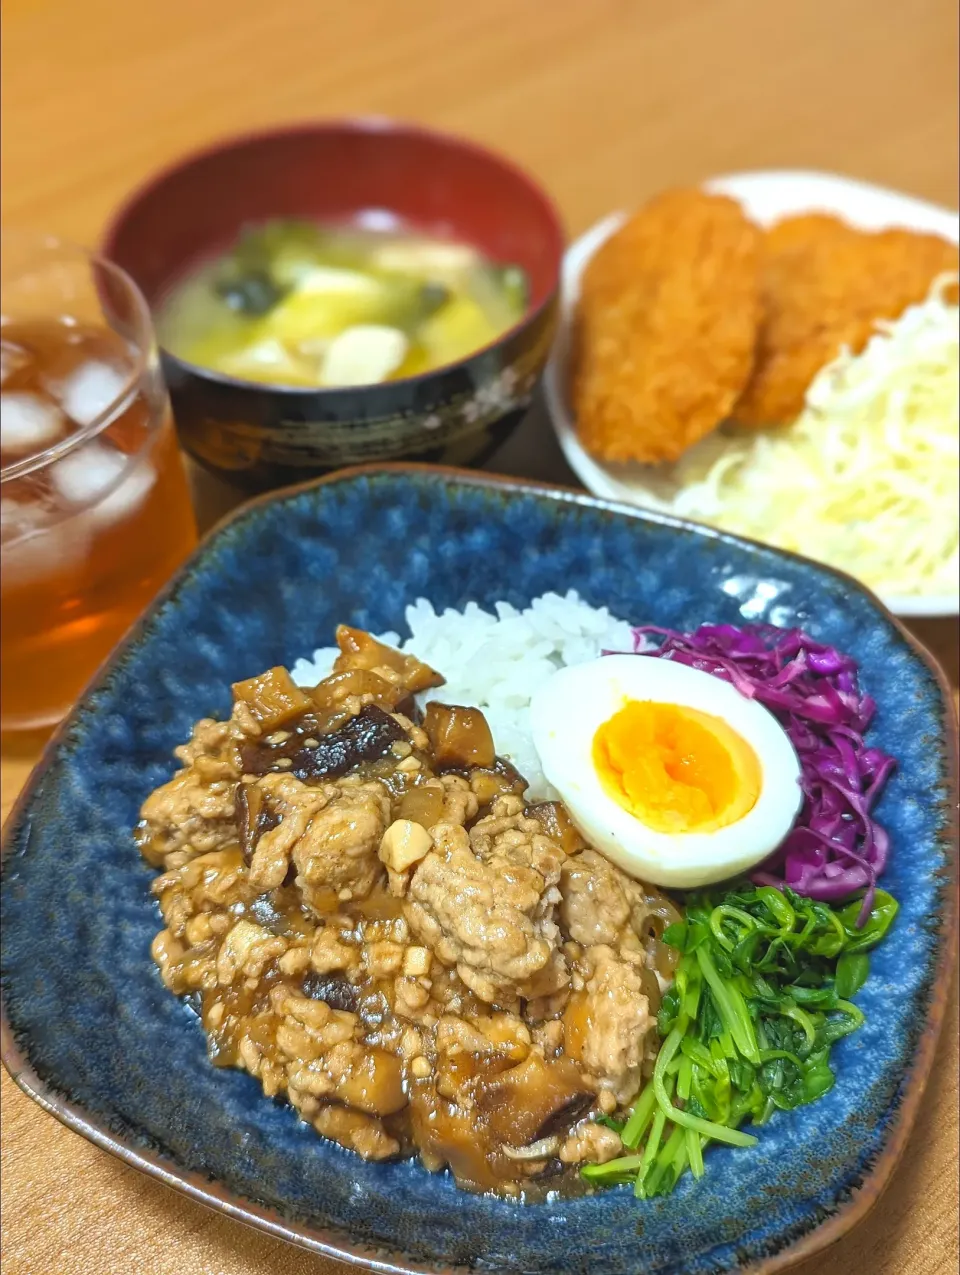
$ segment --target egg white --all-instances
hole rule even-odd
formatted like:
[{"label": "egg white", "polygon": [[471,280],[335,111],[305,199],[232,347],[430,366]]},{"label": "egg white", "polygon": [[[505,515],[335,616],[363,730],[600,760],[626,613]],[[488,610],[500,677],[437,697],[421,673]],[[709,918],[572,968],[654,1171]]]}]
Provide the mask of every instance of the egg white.
[{"label": "egg white", "polygon": [[[533,738],[548,782],[556,789],[584,838],[632,876],[658,886],[691,889],[724,880],[751,869],[776,849],[790,830],[802,805],[801,764],[785,730],[765,707],[743,696],[728,682],[670,660],[631,655],[612,655],[559,670],[533,696],[530,712]],[[622,807],[606,792],[595,768],[592,753],[595,732],[629,700],[657,702],[695,709],[721,719],[753,749],[761,770],[760,793],[752,809],[736,822],[715,831],[672,834],[655,831]]]}]

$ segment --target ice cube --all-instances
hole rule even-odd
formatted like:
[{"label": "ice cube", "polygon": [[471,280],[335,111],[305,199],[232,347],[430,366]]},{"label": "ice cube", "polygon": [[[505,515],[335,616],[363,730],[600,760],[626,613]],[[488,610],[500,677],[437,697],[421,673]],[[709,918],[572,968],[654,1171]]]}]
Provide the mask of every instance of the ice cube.
[{"label": "ice cube", "polygon": [[79,425],[84,426],[91,424],[119,399],[130,380],[130,370],[101,361],[90,361],[80,365],[50,387],[56,394],[64,411]]},{"label": "ice cube", "polygon": [[0,502],[0,536],[3,542],[3,578],[9,584],[24,583],[43,576],[52,576],[61,571],[75,569],[82,561],[89,549],[92,528],[85,514],[60,523],[51,523],[52,511],[39,501],[3,498]]},{"label": "ice cube", "polygon": [[44,506],[39,501],[25,501],[5,497],[0,500],[0,536],[5,544],[33,531],[42,526],[45,516]]},{"label": "ice cube", "polygon": [[330,343],[323,362],[320,381],[323,386],[352,386],[378,383],[384,380],[402,364],[408,348],[407,337],[397,329],[377,324],[366,324],[350,327]]},{"label": "ice cube", "polygon": [[100,525],[121,520],[134,511],[154,484],[156,475],[153,466],[147,461],[135,463],[121,451],[102,441],[94,441],[63,458],[52,468],[52,482],[59,496],[70,505],[89,508],[91,516]]},{"label": "ice cube", "polygon": [[99,524],[119,521],[133,513],[154,485],[156,473],[150,462],[142,462],[132,468],[129,473],[109,495],[97,505],[93,513]]},{"label": "ice cube", "polygon": [[6,384],[7,380],[17,372],[29,367],[32,360],[30,353],[15,343],[0,338],[0,385]]},{"label": "ice cube", "polygon": [[36,394],[25,392],[0,392],[0,449],[19,456],[39,452],[58,440],[65,433],[66,421],[60,409],[53,403]]},{"label": "ice cube", "polygon": [[52,483],[59,496],[71,505],[84,506],[92,504],[108,492],[117,482],[127,464],[127,457],[117,449],[105,443],[95,440],[70,453],[54,465],[51,471]]}]

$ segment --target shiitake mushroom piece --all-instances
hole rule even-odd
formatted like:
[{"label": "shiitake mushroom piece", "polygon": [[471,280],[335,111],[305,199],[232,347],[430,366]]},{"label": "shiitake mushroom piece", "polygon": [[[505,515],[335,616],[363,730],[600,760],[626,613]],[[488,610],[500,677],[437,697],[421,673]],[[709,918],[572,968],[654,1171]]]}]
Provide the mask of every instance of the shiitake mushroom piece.
[{"label": "shiitake mushroom piece", "polygon": [[[448,772],[462,775],[469,783],[477,799],[481,814],[499,797],[508,794],[522,795],[528,786],[526,781],[505,759],[497,758],[492,767],[454,768]],[[395,817],[412,820],[428,829],[444,818],[444,786],[437,777],[424,774],[423,778],[406,787],[399,798]]]},{"label": "shiitake mushroom piece", "polygon": [[235,799],[235,816],[239,840],[245,863],[249,865],[260,837],[265,832],[277,826],[280,818],[269,807],[262,790],[254,784],[241,783],[237,787]]},{"label": "shiitake mushroom piece", "polygon": [[566,1058],[550,1062],[532,1051],[523,1062],[502,1072],[476,1077],[469,1085],[478,1111],[484,1116],[493,1135],[504,1145],[521,1146],[570,1129],[590,1108],[595,1100],[595,1094],[587,1088],[577,1065]]},{"label": "shiitake mushroom piece", "polygon": [[524,812],[526,816],[534,818],[541,824],[544,834],[560,846],[567,855],[574,855],[586,848],[586,842],[572,821],[566,809],[561,803],[552,801],[528,805]]},{"label": "shiitake mushroom piece", "polygon": [[396,812],[396,817],[417,823],[428,829],[443,819],[445,801],[443,786],[437,779],[428,782],[414,784],[405,790],[400,797]]},{"label": "shiitake mushroom piece", "polygon": [[407,696],[405,689],[386,680],[370,670],[357,668],[352,668],[330,674],[308,692],[319,718],[325,718],[331,728],[349,715],[343,707],[345,700],[353,697],[372,696],[371,702],[388,711],[394,711]]},{"label": "shiitake mushroom piece", "polygon": [[312,971],[305,976],[302,986],[303,994],[312,999],[325,1001],[332,1009],[349,1012],[356,1012],[360,1001],[359,989],[344,978],[329,974],[322,974]]},{"label": "shiitake mushroom piece", "polygon": [[334,730],[314,737],[307,733],[313,724],[308,717],[283,740],[276,744],[259,741],[243,745],[241,759],[244,773],[256,775],[278,772],[288,773],[304,781],[339,777],[362,762],[378,760],[389,752],[392,744],[407,739],[405,731],[390,714],[373,704],[368,704]]},{"label": "shiitake mushroom piece", "polygon": [[498,797],[510,794],[522,797],[528,787],[527,780],[505,758],[497,757],[491,767],[479,766],[471,768],[467,774],[473,791],[481,808],[490,805]]},{"label": "shiitake mushroom piece", "polygon": [[335,635],[340,654],[334,664],[334,672],[339,673],[351,669],[375,670],[380,667],[392,670],[400,676],[404,689],[411,694],[442,685],[445,679],[437,672],[411,655],[405,654],[378,641],[368,632],[345,625],[339,625]]},{"label": "shiitake mushroom piece", "polygon": [[259,675],[233,684],[232,689],[235,703],[244,703],[263,730],[268,733],[277,729],[311,709],[312,701],[306,692],[294,683],[287,669],[278,665]]},{"label": "shiitake mushroom piece", "polygon": [[481,709],[431,701],[426,705],[422,726],[429,739],[435,766],[440,770],[481,768],[493,768],[496,758],[491,731]]}]

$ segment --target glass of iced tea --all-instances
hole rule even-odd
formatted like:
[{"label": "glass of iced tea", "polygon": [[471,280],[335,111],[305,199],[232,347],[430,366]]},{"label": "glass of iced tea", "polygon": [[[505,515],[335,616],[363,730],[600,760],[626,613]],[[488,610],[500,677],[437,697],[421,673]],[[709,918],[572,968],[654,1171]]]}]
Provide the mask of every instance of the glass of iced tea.
[{"label": "glass of iced tea", "polygon": [[186,479],[161,375],[149,311],[133,281],[119,268],[59,239],[4,230],[0,250],[0,371],[0,715],[3,732],[48,727],[65,713],[102,660],[196,542],[196,528]]}]

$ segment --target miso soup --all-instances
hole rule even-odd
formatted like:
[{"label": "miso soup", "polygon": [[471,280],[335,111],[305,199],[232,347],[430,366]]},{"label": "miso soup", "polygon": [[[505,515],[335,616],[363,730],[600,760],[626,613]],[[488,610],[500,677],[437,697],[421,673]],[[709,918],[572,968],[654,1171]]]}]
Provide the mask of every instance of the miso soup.
[{"label": "miso soup", "polygon": [[174,286],[156,315],[160,344],[178,357],[211,370],[254,382],[299,387],[331,387],[373,384],[415,375],[458,361],[496,340],[522,317],[527,303],[527,278],[519,266],[493,262],[469,244],[414,233],[374,230],[351,225],[330,226],[280,219],[246,230],[226,254],[205,263]]}]

